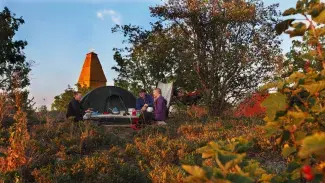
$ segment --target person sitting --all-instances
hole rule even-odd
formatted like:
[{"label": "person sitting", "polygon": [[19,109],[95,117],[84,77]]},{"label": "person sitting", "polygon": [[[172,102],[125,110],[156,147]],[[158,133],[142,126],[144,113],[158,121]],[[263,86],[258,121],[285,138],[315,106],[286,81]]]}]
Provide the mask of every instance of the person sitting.
[{"label": "person sitting", "polygon": [[83,118],[81,107],[80,103],[82,96],[80,92],[74,92],[74,97],[69,103],[66,116],[68,118],[73,117],[74,122],[77,122],[82,120]]},{"label": "person sitting", "polygon": [[152,97],[148,94],[147,94],[146,90],[142,89],[139,94],[139,97],[136,102],[136,110],[139,110],[146,111],[148,107],[153,107],[153,103],[154,101]]},{"label": "person sitting", "polygon": [[158,122],[156,123],[159,125],[166,125],[165,121],[167,116],[167,102],[161,94],[161,90],[160,88],[156,88],[153,92],[154,98],[154,120]]}]

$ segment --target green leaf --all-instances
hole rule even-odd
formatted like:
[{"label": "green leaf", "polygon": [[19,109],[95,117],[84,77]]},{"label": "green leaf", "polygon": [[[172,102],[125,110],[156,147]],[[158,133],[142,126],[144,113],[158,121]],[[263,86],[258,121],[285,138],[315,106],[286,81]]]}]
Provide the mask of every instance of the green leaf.
[{"label": "green leaf", "polygon": [[218,154],[218,158],[223,165],[224,165],[229,162],[238,158],[238,155],[232,154],[228,154],[219,152]]},{"label": "green leaf", "polygon": [[325,134],[323,131],[322,133],[318,133],[311,136],[305,138],[302,142],[302,146],[298,154],[300,157],[305,158],[313,154],[320,155],[318,154],[323,154],[325,150]]},{"label": "green leaf", "polygon": [[312,179],[312,183],[318,183],[323,181],[324,179],[324,175],[320,174],[316,174],[313,180]]},{"label": "green leaf", "polygon": [[291,133],[289,131],[285,130],[284,129],[281,140],[281,144],[282,144],[288,141],[290,138]]},{"label": "green leaf", "polygon": [[253,183],[254,181],[254,180],[246,176],[237,174],[228,174],[227,176],[227,180],[231,181],[233,183]]},{"label": "green leaf", "polygon": [[288,156],[295,152],[296,152],[296,148],[294,147],[286,147],[282,149],[282,153],[281,153],[283,157],[287,158]]},{"label": "green leaf", "polygon": [[294,183],[299,182],[299,181],[301,177],[301,170],[299,169],[295,169],[291,174],[291,181],[287,183]]},{"label": "green leaf", "polygon": [[284,16],[295,15],[296,13],[296,9],[295,8],[292,8],[285,10],[282,15]]},{"label": "green leaf", "polygon": [[298,2],[297,0],[296,7],[297,10],[302,10],[303,6],[304,6],[304,2],[303,2],[300,0]]},{"label": "green leaf", "polygon": [[294,37],[299,36],[303,36],[305,33],[307,29],[307,27],[305,23],[299,22],[300,23],[295,23],[291,26],[295,29],[291,30],[289,30],[285,32],[285,33],[289,34],[291,38]]},{"label": "green leaf", "polygon": [[251,148],[252,148],[254,144],[251,142],[247,143],[244,144],[240,143],[236,145],[235,149],[237,153],[243,153],[247,151]]},{"label": "green leaf", "polygon": [[315,105],[317,101],[316,98],[310,97],[308,101],[309,106],[314,106]]},{"label": "green leaf", "polygon": [[284,177],[282,176],[276,175],[278,176],[274,176],[271,180],[271,183],[275,183],[284,182],[286,181]]},{"label": "green leaf", "polygon": [[290,162],[287,167],[287,170],[285,170],[289,173],[291,173],[295,170],[301,167],[301,165],[294,161],[292,162]]},{"label": "green leaf", "polygon": [[289,19],[284,21],[283,21],[278,24],[275,26],[275,31],[276,29],[277,34],[279,34],[279,35],[286,31],[295,19]]},{"label": "green leaf", "polygon": [[318,23],[325,24],[325,10],[322,10],[322,11],[318,16],[313,18],[313,22],[314,21]]},{"label": "green leaf", "polygon": [[224,164],[225,165],[225,169],[227,170],[232,167],[233,167],[241,162],[245,156],[245,154],[239,154],[241,155],[236,155],[238,156],[234,159]]},{"label": "green leaf", "polygon": [[319,81],[315,83],[314,81],[312,84],[305,85],[301,85],[311,94],[309,95],[314,95],[314,94],[319,92],[325,89],[325,81]]},{"label": "green leaf", "polygon": [[286,102],[287,98],[286,95],[284,95],[280,93],[272,93],[274,94],[270,94],[270,96],[262,102],[262,106],[266,108],[267,118],[268,116],[269,120],[274,120],[277,111],[281,111],[285,110],[287,105]]},{"label": "green leaf", "polygon": [[268,137],[280,131],[279,124],[280,123],[274,122],[267,122],[266,126],[263,128],[266,130],[266,134]]}]

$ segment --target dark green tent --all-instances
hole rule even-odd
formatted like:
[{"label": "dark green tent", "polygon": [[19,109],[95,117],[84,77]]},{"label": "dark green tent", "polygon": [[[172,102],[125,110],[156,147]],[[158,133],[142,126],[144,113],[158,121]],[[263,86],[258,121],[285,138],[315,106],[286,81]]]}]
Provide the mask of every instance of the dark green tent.
[{"label": "dark green tent", "polygon": [[100,87],[93,90],[88,93],[82,98],[81,103],[82,109],[83,109],[93,108],[94,111],[98,111],[100,113],[108,112],[111,113],[111,110],[115,107],[117,107],[119,111],[128,111],[128,108],[135,108],[136,104],[136,99],[134,95],[128,91],[118,87],[112,86],[103,86],[105,87]]}]

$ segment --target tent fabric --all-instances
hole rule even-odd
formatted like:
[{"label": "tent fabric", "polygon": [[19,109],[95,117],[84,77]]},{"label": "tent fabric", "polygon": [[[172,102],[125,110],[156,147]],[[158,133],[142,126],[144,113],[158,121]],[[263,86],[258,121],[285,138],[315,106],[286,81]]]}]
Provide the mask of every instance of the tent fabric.
[{"label": "tent fabric", "polygon": [[91,91],[84,96],[81,101],[81,105],[82,109],[87,110],[85,109],[93,108],[94,111],[98,111],[100,113],[108,112],[111,113],[113,108],[115,107],[120,111],[128,111],[128,108],[135,108],[136,104],[136,99],[134,95],[128,91],[118,87],[112,86],[104,86],[95,89]]},{"label": "tent fabric", "polygon": [[173,91],[173,83],[166,83],[168,84],[160,82],[159,82],[157,87],[161,89],[162,95],[167,101],[167,106],[169,109],[170,104]]}]

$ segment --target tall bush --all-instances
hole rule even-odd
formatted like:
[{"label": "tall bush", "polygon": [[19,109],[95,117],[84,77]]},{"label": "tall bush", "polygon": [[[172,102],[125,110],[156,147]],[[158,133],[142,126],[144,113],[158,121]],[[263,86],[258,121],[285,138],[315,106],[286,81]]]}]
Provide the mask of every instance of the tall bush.
[{"label": "tall bush", "polygon": [[[309,181],[313,180],[317,182],[323,180],[325,171],[324,167],[325,137],[325,125],[324,121],[325,117],[325,55],[321,40],[325,37],[325,4],[317,0],[299,0],[296,5],[296,8],[290,8],[283,13],[283,16],[301,16],[298,18],[291,18],[279,23],[276,27],[277,32],[280,34],[284,32],[290,35],[290,37],[299,37],[303,36],[303,41],[311,48],[305,53],[309,56],[304,58],[305,66],[303,70],[294,72],[288,77],[266,85],[263,89],[277,88],[277,92],[272,94],[262,103],[267,108],[265,120],[267,122],[266,129],[269,134],[276,137],[276,142],[282,146],[282,155],[289,160],[288,170],[284,176],[275,178],[278,181],[300,181],[304,179]],[[322,69],[318,69],[317,65],[321,65]]]}]

